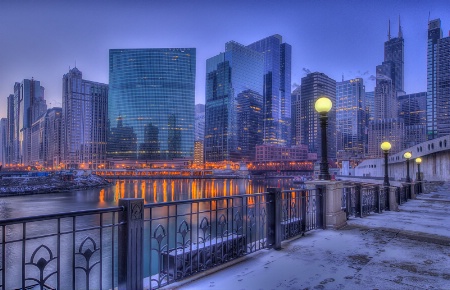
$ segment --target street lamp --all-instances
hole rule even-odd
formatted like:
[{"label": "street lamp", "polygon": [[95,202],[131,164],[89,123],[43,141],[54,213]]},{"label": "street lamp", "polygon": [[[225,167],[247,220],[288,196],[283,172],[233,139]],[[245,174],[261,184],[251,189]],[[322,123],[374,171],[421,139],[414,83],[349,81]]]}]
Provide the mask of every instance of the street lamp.
[{"label": "street lamp", "polygon": [[406,174],[406,182],[410,183],[411,181],[411,179],[409,173],[409,160],[412,156],[411,152],[405,152],[403,156],[406,160],[407,173]]},{"label": "street lamp", "polygon": [[383,150],[384,154],[385,172],[384,181],[383,186],[387,187],[390,186],[388,174],[388,155],[390,148],[391,150],[391,144],[388,142],[386,141],[381,144],[381,149]]},{"label": "street lamp", "polygon": [[328,116],[327,115],[329,111],[330,111],[332,107],[332,103],[330,99],[326,97],[320,97],[315,103],[315,107],[316,111],[320,114],[321,132],[321,154],[320,171],[318,176],[319,180],[330,180],[331,178],[329,173],[327,153],[327,132],[326,132]]}]

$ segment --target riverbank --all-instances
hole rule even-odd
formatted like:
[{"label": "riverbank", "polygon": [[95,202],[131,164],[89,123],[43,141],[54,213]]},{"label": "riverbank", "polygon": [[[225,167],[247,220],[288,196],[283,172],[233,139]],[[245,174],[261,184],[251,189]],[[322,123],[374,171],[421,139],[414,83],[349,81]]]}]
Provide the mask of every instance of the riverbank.
[{"label": "riverbank", "polygon": [[95,187],[111,185],[108,181],[102,177],[95,175],[77,175],[71,180],[66,180],[59,175],[52,175],[50,176],[24,177],[4,178],[0,179],[0,196],[24,195],[31,194],[37,194],[57,192],[63,192],[76,189],[85,189]]}]

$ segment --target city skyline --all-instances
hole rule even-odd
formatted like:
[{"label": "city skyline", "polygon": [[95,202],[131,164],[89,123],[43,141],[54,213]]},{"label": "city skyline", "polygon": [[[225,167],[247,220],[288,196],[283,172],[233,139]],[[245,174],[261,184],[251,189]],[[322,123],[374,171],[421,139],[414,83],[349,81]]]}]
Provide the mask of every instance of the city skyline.
[{"label": "city skyline", "polygon": [[[372,91],[375,82],[369,79],[375,72],[375,68],[383,59],[382,46],[387,39],[389,18],[392,32],[396,30],[400,15],[405,43],[405,93],[418,93],[426,90],[426,54],[428,17],[441,19],[444,37],[448,35],[450,14],[444,1],[405,3],[401,1],[379,1],[371,3],[363,3],[356,1],[308,1],[300,3],[285,1],[274,3],[251,1],[240,2],[234,1],[221,2],[201,1],[184,2],[175,0],[170,5],[162,1],[128,3],[124,1],[97,1],[93,3],[86,1],[61,3],[56,1],[22,2],[4,1],[0,6],[0,37],[2,41],[0,79],[0,116],[6,118],[6,98],[13,93],[14,82],[35,77],[46,90],[46,99],[49,107],[61,106],[62,89],[61,78],[68,68],[76,66],[83,71],[87,79],[108,84],[108,50],[119,48],[196,47],[197,51],[196,103],[205,103],[206,59],[224,51],[223,43],[233,40],[242,43],[250,43],[274,34],[281,34],[286,42],[292,45],[292,91],[308,70],[322,72],[339,82],[343,75],[346,80],[356,77],[364,78],[367,91]],[[277,18],[280,21],[266,21]]]}]

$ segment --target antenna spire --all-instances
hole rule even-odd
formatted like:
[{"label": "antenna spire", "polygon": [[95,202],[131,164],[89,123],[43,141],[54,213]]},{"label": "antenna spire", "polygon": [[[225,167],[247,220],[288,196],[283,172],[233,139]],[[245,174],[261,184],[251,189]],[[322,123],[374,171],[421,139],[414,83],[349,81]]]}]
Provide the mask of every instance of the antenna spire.
[{"label": "antenna spire", "polygon": [[390,27],[390,20],[389,18],[388,25],[388,40],[392,39],[391,38]]},{"label": "antenna spire", "polygon": [[399,16],[399,25],[398,38],[403,38],[403,34],[401,26],[401,22],[400,15]]}]

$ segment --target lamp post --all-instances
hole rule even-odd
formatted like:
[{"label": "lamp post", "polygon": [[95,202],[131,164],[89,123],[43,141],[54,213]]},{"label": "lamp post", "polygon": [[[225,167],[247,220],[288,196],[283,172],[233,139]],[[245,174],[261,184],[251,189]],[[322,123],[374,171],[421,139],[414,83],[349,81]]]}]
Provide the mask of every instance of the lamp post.
[{"label": "lamp post", "polygon": [[327,127],[328,113],[332,107],[332,103],[330,99],[326,97],[320,97],[315,103],[315,107],[316,111],[320,114],[321,136],[321,154],[320,171],[318,176],[319,180],[330,180],[331,178],[329,173],[327,153]]},{"label": "lamp post", "polygon": [[405,152],[403,156],[406,160],[406,167],[407,171],[406,176],[406,182],[410,183],[411,181],[411,180],[409,172],[409,160],[412,156],[411,152]]},{"label": "lamp post", "polygon": [[422,191],[421,176],[420,169],[420,165],[422,161],[423,160],[419,157],[420,158],[416,158],[415,160],[418,167],[418,173],[417,180],[419,183],[419,193],[423,192]]},{"label": "lamp post", "polygon": [[385,170],[384,181],[383,186],[388,187],[390,186],[388,174],[388,155],[390,148],[391,150],[391,145],[389,142],[385,141],[380,146],[384,153],[384,166]]}]

